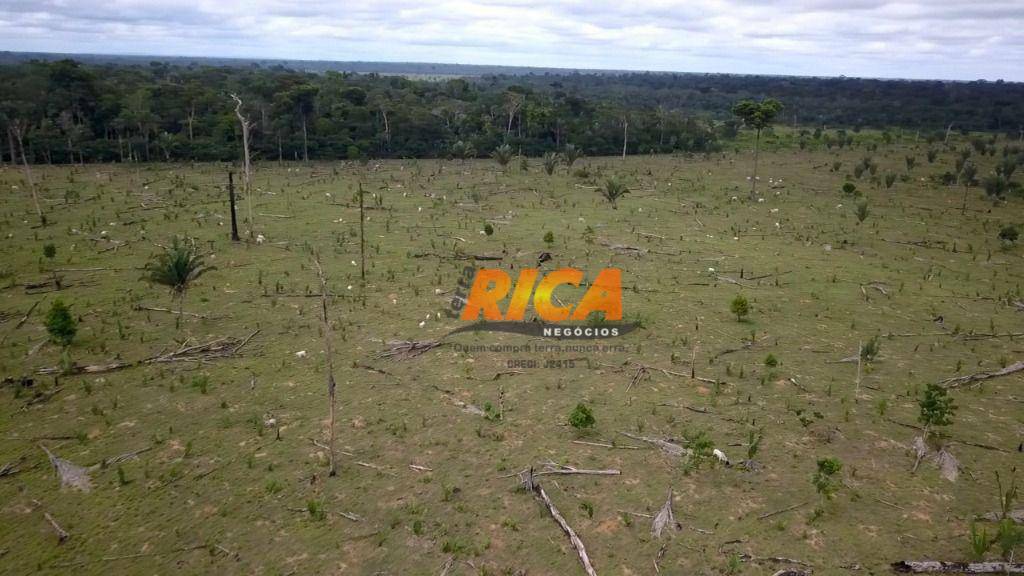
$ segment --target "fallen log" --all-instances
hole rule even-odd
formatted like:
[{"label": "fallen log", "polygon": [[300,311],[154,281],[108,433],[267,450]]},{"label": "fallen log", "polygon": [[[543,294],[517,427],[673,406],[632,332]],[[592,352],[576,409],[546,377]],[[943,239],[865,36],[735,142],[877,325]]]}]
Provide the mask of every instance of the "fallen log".
[{"label": "fallen log", "polygon": [[974,574],[1024,574],[1024,563],[998,562],[976,562],[972,563],[962,562],[927,561],[898,561],[891,564],[894,571],[902,573],[951,573]]},{"label": "fallen log", "polygon": [[183,344],[176,350],[172,352],[162,353],[132,362],[124,361],[119,361],[106,364],[74,366],[69,370],[59,366],[39,368],[37,374],[89,374],[104,373],[141,365],[162,363],[181,362],[202,362],[220,358],[227,358],[235,355],[261,330],[257,329],[241,340],[226,337],[190,346]]},{"label": "fallen log", "polygon": [[384,359],[390,359],[399,361],[411,359],[442,345],[442,342],[437,340],[419,341],[411,341],[389,341],[387,344],[387,349],[377,355],[377,358]]},{"label": "fallen log", "polygon": [[67,460],[58,457],[48,450],[45,446],[38,445],[47,455],[52,466],[60,481],[61,487],[68,486],[79,490],[83,492],[89,492],[92,487],[92,482],[88,472],[88,468],[77,465]]},{"label": "fallen log", "polygon": [[583,543],[576,533],[553,504],[545,491],[534,479],[532,468],[520,475],[523,487],[535,495],[544,505],[552,517],[569,538],[572,546],[576,551],[582,565],[588,576],[597,576]]},{"label": "fallen log", "polygon": [[167,313],[193,317],[203,319],[208,319],[211,318],[207,315],[189,312],[167,309],[168,308],[152,307],[139,305],[135,305],[134,309],[138,311],[142,311],[163,312]]},{"label": "fallen log", "polygon": [[652,521],[651,533],[654,538],[660,538],[665,527],[669,527],[675,530],[679,530],[681,526],[675,519],[672,507],[673,490],[670,487],[666,501]]},{"label": "fallen log", "polygon": [[989,372],[981,372],[964,376],[948,378],[938,383],[948,389],[958,387],[962,385],[985,380],[1009,375],[1017,372],[1024,371],[1024,361],[1019,361],[1000,370]]},{"label": "fallen log", "polygon": [[620,434],[632,439],[649,443],[658,447],[663,451],[672,456],[687,456],[691,455],[692,451],[684,447],[664,439],[635,435],[625,432],[620,432]]}]

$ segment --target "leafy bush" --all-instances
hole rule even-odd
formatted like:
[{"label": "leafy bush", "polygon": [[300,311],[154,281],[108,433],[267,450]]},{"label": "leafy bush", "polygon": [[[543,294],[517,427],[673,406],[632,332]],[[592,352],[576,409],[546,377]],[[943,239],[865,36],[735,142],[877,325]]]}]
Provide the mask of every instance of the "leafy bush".
[{"label": "leafy bush", "polygon": [[769,353],[764,361],[764,365],[768,367],[773,368],[778,366],[778,360],[773,354]]},{"label": "leafy bush", "polygon": [[492,236],[494,232],[494,230],[493,226],[489,223],[485,223],[483,230],[486,236]]},{"label": "leafy bush", "polygon": [[856,205],[855,213],[859,223],[863,223],[869,215],[869,210],[867,202],[861,202]]},{"label": "leafy bush", "polygon": [[952,398],[948,396],[947,390],[938,384],[928,383],[919,402],[920,412],[918,420],[927,429],[937,426],[946,426],[952,423],[952,417],[956,409]]},{"label": "leafy bush", "polygon": [[596,422],[591,409],[582,403],[579,403],[570,414],[568,420],[570,425],[578,430],[593,428]]},{"label": "leafy bush", "polygon": [[835,477],[841,470],[843,466],[840,460],[831,457],[817,460],[817,468],[812,478],[812,482],[818,494],[824,499],[831,500],[838,491],[840,485],[840,479]]},{"label": "leafy bush", "polygon": [[553,232],[549,231],[548,231],[544,234],[543,239],[543,241],[549,246],[553,244],[555,240],[554,237]]},{"label": "leafy bush", "polygon": [[863,362],[870,362],[874,360],[880,351],[880,343],[877,335],[869,339],[867,343],[863,344],[860,351],[860,356]]},{"label": "leafy bush", "polygon": [[1019,231],[1013,224],[1002,227],[998,235],[1000,240],[1008,244],[1013,244],[1019,239]]},{"label": "leafy bush", "polygon": [[852,196],[857,194],[857,186],[852,182],[845,182],[842,187],[842,190],[844,194]]},{"label": "leafy bush", "polygon": [[736,316],[738,321],[742,321],[750,312],[750,306],[748,301],[742,294],[738,294],[732,301],[730,305],[730,310],[732,314]]},{"label": "leafy bush", "polygon": [[61,299],[57,299],[53,303],[45,318],[45,325],[48,333],[52,341],[64,347],[68,347],[72,342],[77,332],[77,322],[70,312],[70,307],[65,304]]}]

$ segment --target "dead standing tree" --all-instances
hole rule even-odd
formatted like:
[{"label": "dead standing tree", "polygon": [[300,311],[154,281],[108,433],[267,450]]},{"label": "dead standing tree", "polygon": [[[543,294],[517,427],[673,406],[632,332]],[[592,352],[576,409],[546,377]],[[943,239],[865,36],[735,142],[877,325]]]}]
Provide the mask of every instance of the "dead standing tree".
[{"label": "dead standing tree", "polygon": [[231,240],[235,242],[240,241],[237,224],[236,207],[236,201],[233,178],[233,171],[228,171],[228,187],[230,211],[231,223]]},{"label": "dead standing tree", "polygon": [[[23,136],[27,129],[26,123],[22,121],[16,120],[11,123],[11,127],[8,133],[13,135],[17,142],[25,176],[26,182],[30,190],[36,213],[42,226],[46,226],[47,223],[46,218],[42,213],[30,166],[26,157]],[[12,147],[12,164],[14,161],[13,155],[14,151]]]},{"label": "dead standing tree", "polygon": [[240,123],[243,139],[243,187],[246,198],[247,204],[249,224],[249,234],[250,238],[254,237],[254,232],[255,226],[251,185],[251,167],[249,141],[250,133],[253,123],[243,115],[241,109],[243,105],[242,100],[235,94],[233,93],[229,96],[236,102],[235,113]]},{"label": "dead standing tree", "polygon": [[328,446],[330,465],[329,475],[333,477],[337,475],[335,442],[336,398],[336,383],[333,371],[333,352],[331,338],[331,329],[328,317],[328,288],[326,278],[320,261],[319,254],[314,252],[314,260],[321,286],[321,316],[326,360],[327,384],[329,400],[329,441]]}]

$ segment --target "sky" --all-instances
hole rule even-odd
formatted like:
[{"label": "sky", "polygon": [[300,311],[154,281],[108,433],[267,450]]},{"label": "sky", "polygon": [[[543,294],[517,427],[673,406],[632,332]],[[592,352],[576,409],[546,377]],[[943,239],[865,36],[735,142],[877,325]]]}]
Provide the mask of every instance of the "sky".
[{"label": "sky", "polygon": [[0,50],[11,51],[363,61],[391,61],[698,72],[1024,81],[1024,0],[647,0],[507,0],[496,2],[465,0],[387,0],[358,2],[315,0],[0,0]]}]

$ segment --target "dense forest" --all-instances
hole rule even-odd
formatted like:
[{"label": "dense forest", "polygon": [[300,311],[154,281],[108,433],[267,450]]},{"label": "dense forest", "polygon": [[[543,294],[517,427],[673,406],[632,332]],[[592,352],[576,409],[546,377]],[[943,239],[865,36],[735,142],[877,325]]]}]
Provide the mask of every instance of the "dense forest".
[{"label": "dense forest", "polygon": [[649,153],[717,151],[740,127],[730,115],[731,106],[740,99],[774,97],[787,104],[779,122],[810,128],[904,127],[929,135],[948,129],[1000,131],[1017,135],[1024,117],[1024,84],[996,82],[889,81],[861,79],[643,73],[542,73],[416,78],[406,76],[299,70],[279,65],[205,65],[196,62],[86,63],[67,59],[9,62],[0,66],[0,124],[7,138],[0,160],[18,159],[23,147],[27,162],[46,163],[117,161],[230,160],[239,158],[242,119],[250,124],[252,156],[262,160],[349,159],[404,157],[486,156],[503,144],[532,157],[572,144],[592,155]]}]

